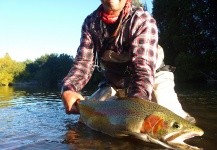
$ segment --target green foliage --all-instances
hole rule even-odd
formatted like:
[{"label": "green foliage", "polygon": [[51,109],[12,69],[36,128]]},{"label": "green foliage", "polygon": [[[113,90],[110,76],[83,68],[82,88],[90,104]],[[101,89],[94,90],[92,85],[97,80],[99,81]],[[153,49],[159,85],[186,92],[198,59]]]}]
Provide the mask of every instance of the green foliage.
[{"label": "green foliage", "polygon": [[71,67],[72,63],[73,63],[73,59],[71,56],[64,54],[59,54],[61,55],[56,54],[52,53],[54,54],[47,55],[47,54],[35,60],[36,61],[27,65],[27,69],[26,71],[30,73],[31,79],[36,81],[41,84],[48,85],[57,85],[57,83],[65,77]]},{"label": "green foliage", "polygon": [[212,72],[216,73],[217,71],[217,64],[216,66],[217,62],[217,51],[211,51],[213,52],[209,52],[204,55],[203,56],[203,63],[204,61],[203,68],[204,68],[203,71],[206,72]]},{"label": "green foliage", "polygon": [[153,14],[157,22],[159,29],[160,40],[159,41],[160,45],[162,45],[165,50],[166,57],[166,61],[170,63],[174,63],[174,59],[177,55],[181,51],[187,52],[193,54],[201,54],[205,53],[209,51],[216,51],[216,36],[217,28],[216,13],[217,15],[216,9],[213,8],[214,0],[178,0],[174,1],[162,0],[153,0]]},{"label": "green foliage", "polygon": [[14,81],[14,77],[19,76],[20,73],[25,70],[25,65],[19,62],[13,61],[9,55],[9,54],[6,53],[4,57],[5,58],[0,58],[0,85],[8,85],[10,83]]},{"label": "green foliage", "polygon": [[[0,58],[0,85],[6,85],[10,84],[14,82],[33,82],[39,84],[48,85],[50,86],[57,85],[57,83],[61,82],[64,77],[66,76],[70,69],[73,63],[73,57],[70,56],[66,54],[61,54],[59,55],[54,53],[52,54],[46,54],[38,58],[34,61],[27,60],[23,62],[17,62],[12,60],[8,54],[6,54],[4,58]],[[101,74],[96,70],[95,70],[89,84],[98,84],[103,78]]]},{"label": "green foliage", "polygon": [[6,54],[4,58],[0,58],[0,85],[7,85],[14,82],[26,82],[33,81],[39,84],[50,85],[57,85],[57,83],[65,77],[71,67],[72,63],[73,63],[73,59],[71,56],[64,54],[59,54],[61,55],[55,54],[49,54],[51,55],[46,54],[37,59],[33,62],[34,61],[27,60],[23,62],[18,62],[14,61],[10,58],[9,54]]},{"label": "green foliage", "polygon": [[176,66],[178,66],[175,73],[177,75],[176,78],[179,81],[196,81],[201,80],[200,68],[197,65],[198,58],[186,52],[180,52],[176,58],[175,63],[176,61]]},{"label": "green foliage", "polygon": [[3,70],[3,71],[0,72],[0,86],[4,86],[9,84],[9,83],[13,81],[13,74],[7,73],[7,72]]},{"label": "green foliage", "polygon": [[[183,70],[177,74],[178,78],[182,80],[195,80],[197,77],[197,70],[203,71],[208,69],[217,72],[215,65],[209,62],[211,58],[215,63],[215,58],[210,55],[212,53],[217,53],[217,18],[216,20],[217,11],[214,0],[178,0],[174,1],[164,0],[153,0],[153,15],[157,22],[159,30],[159,44],[164,48],[165,56],[165,63],[172,65],[176,64],[177,70]],[[197,60],[200,59],[200,61]]]}]

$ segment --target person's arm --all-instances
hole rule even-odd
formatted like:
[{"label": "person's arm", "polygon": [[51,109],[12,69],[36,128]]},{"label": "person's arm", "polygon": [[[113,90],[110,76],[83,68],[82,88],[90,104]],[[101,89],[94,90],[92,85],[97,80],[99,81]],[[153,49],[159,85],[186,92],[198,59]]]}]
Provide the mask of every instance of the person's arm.
[{"label": "person's arm", "polygon": [[133,18],[134,19],[133,23],[131,27],[131,31],[133,39],[131,45],[132,63],[130,67],[131,67],[132,71],[132,78],[131,83],[129,89],[129,95],[127,96],[133,97],[137,97],[148,100],[148,99],[151,100],[151,94],[153,89],[155,68],[157,57],[158,33],[158,32],[155,20],[148,14],[144,12],[138,12],[138,15]]},{"label": "person's arm", "polygon": [[78,113],[78,111],[76,105],[76,101],[84,99],[83,96],[78,93],[82,90],[82,89],[87,83],[91,77],[94,69],[93,64],[94,66],[93,56],[94,58],[93,49],[93,43],[91,35],[89,32],[88,24],[88,20],[86,19],[82,27],[82,32],[80,43],[80,45],[77,51],[77,54],[73,62],[73,65],[66,77],[63,79],[62,86],[62,90],[61,92],[62,96],[62,100],[64,104],[66,112],[67,114],[74,113],[72,114]]}]

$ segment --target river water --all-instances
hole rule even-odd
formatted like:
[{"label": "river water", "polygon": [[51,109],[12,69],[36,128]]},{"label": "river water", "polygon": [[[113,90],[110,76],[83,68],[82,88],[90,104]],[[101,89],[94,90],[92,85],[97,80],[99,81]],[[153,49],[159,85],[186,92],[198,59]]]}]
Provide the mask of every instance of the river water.
[{"label": "river water", "polygon": [[[154,150],[165,150],[167,149],[157,145],[135,140],[114,138],[92,130],[83,124],[78,122],[79,115],[66,115],[60,98],[60,89],[58,88],[32,87],[34,86],[26,87],[0,87],[0,149],[3,150],[79,150],[123,150]],[[197,126],[201,127],[205,133],[202,137],[196,137],[187,141],[187,143],[203,148],[205,150],[212,150],[217,149],[217,85],[178,85],[176,88],[180,101],[182,104],[184,109],[197,119]],[[87,89],[83,90],[83,95],[88,96],[93,91],[92,87],[91,90]]]}]

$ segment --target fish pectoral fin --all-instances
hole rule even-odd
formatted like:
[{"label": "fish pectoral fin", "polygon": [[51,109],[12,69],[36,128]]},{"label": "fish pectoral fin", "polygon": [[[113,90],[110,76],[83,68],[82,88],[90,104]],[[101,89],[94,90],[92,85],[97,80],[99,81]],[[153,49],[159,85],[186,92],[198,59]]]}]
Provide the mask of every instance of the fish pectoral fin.
[{"label": "fish pectoral fin", "polygon": [[123,133],[129,136],[130,137],[134,138],[147,142],[149,142],[157,144],[171,149],[174,149],[174,147],[172,147],[169,145],[157,139],[153,138],[147,134],[145,134],[134,132],[124,131]]},{"label": "fish pectoral fin", "polygon": [[172,147],[169,145],[157,139],[150,137],[152,136],[147,136],[148,140],[153,143],[155,143],[160,145],[171,149],[175,149],[176,148]]},{"label": "fish pectoral fin", "polygon": [[142,140],[148,142],[150,142],[147,137],[147,134],[143,134],[135,132],[125,131],[122,132],[122,133],[130,137]]},{"label": "fish pectoral fin", "polygon": [[122,133],[115,134],[115,137],[128,137],[130,135],[128,135],[123,132],[124,133],[120,132]]}]

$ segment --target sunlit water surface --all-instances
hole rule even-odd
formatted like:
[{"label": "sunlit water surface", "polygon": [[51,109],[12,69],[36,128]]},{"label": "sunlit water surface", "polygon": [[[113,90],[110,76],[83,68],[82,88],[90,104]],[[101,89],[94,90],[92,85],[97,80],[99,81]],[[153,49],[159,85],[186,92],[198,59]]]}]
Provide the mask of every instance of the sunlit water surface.
[{"label": "sunlit water surface", "polygon": [[[110,150],[129,150],[133,149],[138,150],[165,150],[167,149],[157,145],[135,140],[114,138],[92,130],[83,124],[79,123],[78,122],[79,115],[66,115],[60,98],[59,88],[52,89],[40,87],[0,87],[0,150],[37,150],[41,149],[54,150],[86,150],[90,149],[99,150],[103,149]],[[206,133],[201,137],[197,137],[187,141],[189,143],[202,148],[205,150],[213,150],[217,148],[217,90],[216,86],[198,85],[185,85],[181,86],[177,86],[177,92],[184,109],[196,118],[198,126],[202,128]],[[85,90],[84,89],[83,94],[87,96],[93,91]]]}]

